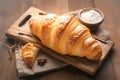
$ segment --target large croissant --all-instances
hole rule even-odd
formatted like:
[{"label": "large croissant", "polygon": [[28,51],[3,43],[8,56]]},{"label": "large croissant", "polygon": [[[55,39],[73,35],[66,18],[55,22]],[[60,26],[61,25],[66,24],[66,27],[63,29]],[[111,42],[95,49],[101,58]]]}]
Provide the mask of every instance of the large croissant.
[{"label": "large croissant", "polygon": [[29,21],[30,27],[31,32],[38,37],[39,37],[42,43],[42,44],[51,49],[61,54],[65,55],[65,54],[73,56],[84,57],[91,60],[98,60],[100,59],[102,55],[102,51],[101,47],[96,40],[92,37],[88,28],[80,23],[78,19],[75,16],[66,14],[66,15],[57,16],[56,14],[48,14],[44,15],[40,15],[33,18]]}]

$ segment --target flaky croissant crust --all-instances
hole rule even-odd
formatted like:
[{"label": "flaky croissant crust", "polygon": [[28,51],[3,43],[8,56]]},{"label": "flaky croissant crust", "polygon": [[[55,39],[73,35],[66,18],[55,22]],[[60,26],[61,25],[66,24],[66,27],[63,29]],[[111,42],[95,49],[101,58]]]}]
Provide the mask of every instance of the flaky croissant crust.
[{"label": "flaky croissant crust", "polygon": [[40,47],[39,45],[32,43],[29,43],[25,44],[21,49],[21,51],[22,55],[21,53],[23,60],[24,60],[26,65],[30,68],[32,68],[36,57],[39,51]]},{"label": "flaky croissant crust", "polygon": [[102,49],[101,47],[96,40],[92,37],[88,28],[80,23],[78,19],[73,15],[63,15],[59,16],[55,14],[47,14],[45,15],[40,15],[33,18],[29,21],[30,27],[31,32],[38,37],[39,37],[42,43],[42,44],[51,49],[61,54],[65,55],[65,54],[73,56],[84,57],[91,60],[99,60],[101,58],[102,54]]}]

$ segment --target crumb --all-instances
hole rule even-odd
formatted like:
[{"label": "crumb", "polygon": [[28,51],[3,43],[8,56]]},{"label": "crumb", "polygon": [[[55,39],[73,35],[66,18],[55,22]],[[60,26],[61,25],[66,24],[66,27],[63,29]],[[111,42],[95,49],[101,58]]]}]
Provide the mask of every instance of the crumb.
[{"label": "crumb", "polygon": [[44,64],[47,63],[47,59],[45,57],[41,56],[37,58],[37,64],[41,66],[42,66],[46,65]]}]

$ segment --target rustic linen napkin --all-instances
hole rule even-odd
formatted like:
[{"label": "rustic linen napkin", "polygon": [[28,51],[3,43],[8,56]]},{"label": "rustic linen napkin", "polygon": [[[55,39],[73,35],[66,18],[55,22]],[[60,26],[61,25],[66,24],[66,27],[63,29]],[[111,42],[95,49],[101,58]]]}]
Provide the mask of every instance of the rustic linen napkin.
[{"label": "rustic linen napkin", "polygon": [[38,56],[38,57],[41,56],[48,58],[47,59],[47,63],[46,63],[42,66],[41,66],[37,64],[37,60],[35,60],[35,62],[32,68],[28,68],[24,62],[21,56],[21,52],[19,48],[17,46],[15,49],[16,65],[18,73],[18,76],[21,77],[27,76],[34,75],[38,73],[41,74],[39,73],[43,73],[54,70],[65,67],[66,65],[67,67],[67,64],[52,57],[46,54],[41,51]]}]

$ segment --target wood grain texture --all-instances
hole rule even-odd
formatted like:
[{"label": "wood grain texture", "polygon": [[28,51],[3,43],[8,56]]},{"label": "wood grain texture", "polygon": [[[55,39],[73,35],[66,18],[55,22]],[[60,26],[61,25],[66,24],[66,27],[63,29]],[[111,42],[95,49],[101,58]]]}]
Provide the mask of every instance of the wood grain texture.
[{"label": "wood grain texture", "polygon": [[84,8],[89,7],[94,7],[94,0],[70,0],[68,1],[69,11],[71,11]]},{"label": "wood grain texture", "polygon": [[[82,8],[87,7],[96,7],[100,9],[104,12],[105,16],[105,20],[101,26],[102,26],[102,28],[110,34],[112,40],[114,41],[115,45],[114,49],[110,51],[110,54],[95,76],[91,77],[79,70],[71,66],[66,67],[63,69],[37,76],[28,78],[25,80],[120,80],[120,75],[119,77],[120,69],[120,58],[119,60],[120,54],[119,55],[120,51],[120,33],[119,28],[120,30],[120,17],[119,19],[120,13],[120,9],[119,11],[120,5],[120,0],[4,0],[0,0],[0,41],[9,43],[10,45],[11,43],[11,41],[6,38],[4,34],[7,29],[30,7],[33,6],[48,12],[53,12],[61,14],[67,12],[67,11],[71,11]],[[8,61],[7,59],[8,55],[6,55],[6,52],[1,52],[0,59],[0,68],[1,71],[0,76],[0,80],[20,80],[17,75],[15,68],[15,66],[14,62],[12,62]],[[10,67],[12,69],[12,74],[10,71],[9,73]],[[0,48],[0,49],[5,50],[7,50],[4,48]],[[13,66],[12,68],[11,67],[11,63],[14,65]],[[58,6],[58,7],[55,6],[59,5]],[[62,8],[60,7],[63,6]],[[9,75],[10,77],[7,76]],[[63,2],[65,1],[65,3]],[[8,71],[8,74],[7,72]]]},{"label": "wood grain texture", "polygon": [[[113,66],[112,65],[113,74],[111,71],[111,75],[115,74],[114,75],[114,77],[113,77],[115,80],[119,80],[120,78],[119,74],[120,72],[120,68],[119,70],[120,64],[120,58],[119,60],[120,54],[119,55],[120,51],[120,48],[119,50],[120,46],[119,44],[120,44],[119,40],[120,42],[120,29],[119,31],[120,27],[119,24],[120,26],[120,18],[117,17],[120,16],[120,9],[119,11],[120,7],[120,0],[108,0],[100,1],[102,0],[97,0],[95,3],[97,8],[99,8],[104,12],[106,19],[104,22],[103,27],[111,36],[111,37],[115,44],[113,56],[112,54],[111,59],[111,63]],[[102,6],[99,4],[103,4]],[[112,79],[112,76],[110,76],[111,77]]]}]

